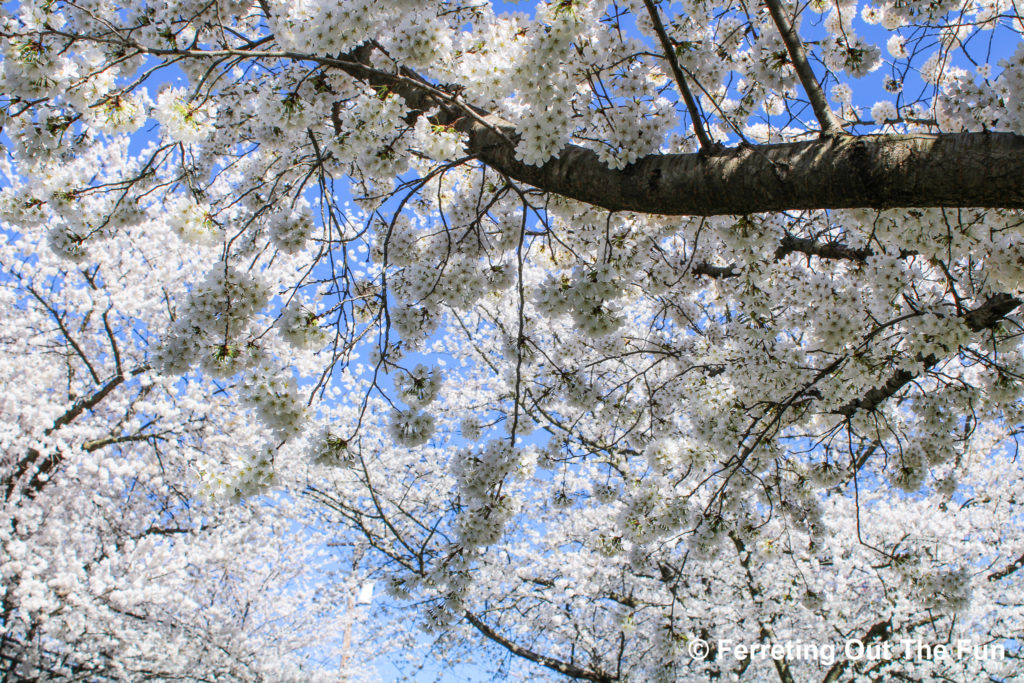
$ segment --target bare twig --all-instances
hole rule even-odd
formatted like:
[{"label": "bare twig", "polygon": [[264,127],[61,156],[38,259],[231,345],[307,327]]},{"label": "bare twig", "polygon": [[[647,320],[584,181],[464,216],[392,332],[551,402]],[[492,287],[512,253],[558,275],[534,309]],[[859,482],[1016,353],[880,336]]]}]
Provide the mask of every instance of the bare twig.
[{"label": "bare twig", "polygon": [[780,33],[798,77],[806,93],[821,128],[822,135],[833,136],[843,133],[842,122],[829,107],[825,95],[810,66],[802,42],[782,6],[780,0],[765,0],[774,22]]},{"label": "bare twig", "polygon": [[715,144],[704,127],[703,118],[691,91],[690,90],[678,61],[674,46],[665,29],[653,0],[643,0],[662,46],[678,87],[686,105],[693,123],[694,130],[700,144],[701,149],[707,151],[714,149]]}]

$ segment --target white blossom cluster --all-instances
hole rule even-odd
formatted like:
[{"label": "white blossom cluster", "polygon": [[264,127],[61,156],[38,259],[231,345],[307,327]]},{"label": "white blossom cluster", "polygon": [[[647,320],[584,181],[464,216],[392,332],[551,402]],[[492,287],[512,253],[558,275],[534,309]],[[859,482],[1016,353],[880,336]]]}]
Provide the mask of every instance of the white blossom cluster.
[{"label": "white blossom cluster", "polygon": [[222,232],[211,215],[211,210],[209,206],[194,202],[190,198],[182,196],[175,199],[168,203],[168,219],[178,236],[185,241],[200,244],[213,244],[219,242],[222,238]]},{"label": "white blossom cluster", "polygon": [[429,368],[423,364],[419,364],[410,371],[399,373],[395,379],[396,387],[399,397],[407,404],[414,407],[424,407],[430,404],[436,398],[441,387],[443,376],[437,367]]},{"label": "white blossom cluster", "polygon": [[270,296],[266,288],[258,279],[221,261],[212,267],[204,280],[190,292],[186,309],[175,322],[171,334],[160,349],[156,362],[169,373],[183,372],[206,352],[202,358],[207,369],[223,376],[230,376],[254,363],[260,356],[255,346],[241,340],[253,315],[267,304]]},{"label": "white blossom cluster", "polygon": [[392,412],[389,430],[390,435],[397,443],[410,447],[418,446],[427,442],[434,433],[435,425],[435,420],[432,414],[413,408],[402,410],[396,410]]},{"label": "white blossom cluster", "polygon": [[348,465],[354,463],[354,454],[348,442],[342,437],[332,432],[328,428],[324,428],[318,435],[311,440],[311,458],[315,464],[331,466]]},{"label": "white blossom cluster", "polygon": [[453,463],[453,474],[467,509],[459,520],[459,544],[467,549],[493,544],[501,537],[506,522],[515,511],[511,497],[499,493],[499,487],[507,476],[511,474],[520,463],[519,454],[505,441],[492,440],[480,447],[461,452]]},{"label": "white blossom cluster", "polygon": [[166,134],[174,141],[184,143],[197,143],[209,136],[216,120],[216,104],[212,103],[192,101],[187,92],[179,88],[167,88],[158,95],[152,117],[159,121]]},{"label": "white blossom cluster", "polygon": [[413,142],[416,148],[429,158],[438,161],[442,161],[457,158],[464,155],[464,148],[463,136],[456,130],[430,124],[426,117],[419,117],[414,127]]},{"label": "white blossom cluster", "polygon": [[[107,134],[130,134],[141,128],[149,118],[152,103],[145,89],[127,94],[111,94],[101,97],[98,103],[83,100],[83,110],[87,108],[89,125]],[[74,94],[79,98],[88,97],[86,92],[80,91]]]},{"label": "white blossom cluster", "polygon": [[[306,416],[306,411],[295,377],[276,375],[264,371],[255,373],[247,383],[245,391],[245,398],[253,407],[263,423],[281,439],[287,439],[302,431]],[[261,469],[266,469],[267,459],[260,459]]]},{"label": "white blossom cluster", "polygon": [[611,301],[622,295],[622,288],[613,264],[603,263],[593,268],[581,268],[570,277],[552,277],[547,285],[538,290],[536,302],[538,309],[547,315],[554,316],[569,313],[577,326],[591,336],[600,337],[614,332],[622,322]]},{"label": "white blossom cluster", "polygon": [[291,254],[298,252],[306,247],[308,241],[314,229],[312,217],[304,213],[293,212],[285,216],[281,216],[271,223],[270,234],[270,239],[277,248],[284,252]]},{"label": "white blossom cluster", "polygon": [[543,65],[564,61],[581,23],[580,9],[573,3],[544,3],[539,6],[541,24],[523,49],[521,62],[517,63],[512,78],[524,88],[519,96],[524,110],[516,125],[521,138],[516,148],[517,158],[527,164],[540,166],[559,151],[568,140],[571,132],[568,128],[572,120],[570,107],[575,88],[569,71],[547,71],[547,78],[538,78],[536,74],[544,72]]},{"label": "white blossom cluster", "polygon": [[969,605],[972,592],[970,574],[966,569],[940,571],[911,579],[915,590],[919,592],[927,605],[936,612],[955,613],[963,612]]},{"label": "white blossom cluster", "polygon": [[286,341],[300,349],[319,349],[327,342],[327,332],[321,328],[318,317],[315,312],[298,302],[293,300],[282,309],[281,316],[277,328]]}]

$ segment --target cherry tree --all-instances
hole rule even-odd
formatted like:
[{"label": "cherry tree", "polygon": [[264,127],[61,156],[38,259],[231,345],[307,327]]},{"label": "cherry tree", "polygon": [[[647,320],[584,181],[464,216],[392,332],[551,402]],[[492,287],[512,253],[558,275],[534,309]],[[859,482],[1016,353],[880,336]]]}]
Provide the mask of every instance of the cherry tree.
[{"label": "cherry tree", "polygon": [[[1012,2],[911,2],[550,1],[516,14],[486,2],[176,0],[164,3],[24,2],[3,17],[4,132],[10,144],[3,220],[85,272],[132,244],[157,249],[177,238],[206,255],[169,270],[158,256],[137,301],[172,312],[165,324],[126,327],[149,359],[146,380],[182,391],[213,387],[200,400],[244,403],[263,421],[248,441],[202,433],[186,458],[209,495],[246,500],[277,481],[319,504],[368,547],[367,566],[387,573],[393,598],[415,605],[447,661],[481,660],[500,675],[595,680],[1001,680],[1019,673],[1021,541],[1016,449],[1021,423],[1020,297],[1024,294],[1023,20]],[[63,451],[46,443],[15,478],[31,492]],[[845,649],[849,642],[875,646],[878,657]],[[133,372],[103,349],[103,362]]]},{"label": "cherry tree", "polygon": [[160,376],[154,369],[149,337],[164,333],[174,315],[170,295],[202,253],[157,220],[146,225],[147,240],[126,230],[90,262],[58,255],[47,241],[9,233],[0,237],[0,292],[3,395],[0,399],[0,577],[0,669],[6,678],[56,680],[337,680],[340,665],[351,681],[373,668],[361,643],[363,612],[351,599],[360,580],[313,510],[299,498],[278,495],[236,504],[211,498],[210,489],[232,485],[217,478],[228,472],[244,486],[260,469],[235,460],[267,453],[264,440],[274,438],[232,394],[191,377]]}]

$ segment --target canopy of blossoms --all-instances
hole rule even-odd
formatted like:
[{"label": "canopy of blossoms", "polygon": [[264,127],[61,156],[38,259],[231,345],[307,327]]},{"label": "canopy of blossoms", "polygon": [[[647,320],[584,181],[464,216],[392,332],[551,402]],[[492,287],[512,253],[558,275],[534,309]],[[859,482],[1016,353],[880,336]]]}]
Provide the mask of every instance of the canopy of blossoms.
[{"label": "canopy of blossoms", "polygon": [[[1014,3],[999,0],[859,2],[557,0],[516,11],[484,0],[376,1],[175,0],[158,2],[23,2],[0,16],[6,184],[0,195],[5,231],[51,251],[20,262],[86,274],[61,296],[85,297],[94,264],[134,259],[131,294],[108,305],[142,321],[119,329],[138,354],[134,365],[97,349],[100,374],[197,395],[188,410],[224,403],[259,422],[200,434],[178,453],[197,491],[215,501],[246,500],[279,485],[333,517],[338,537],[365,544],[365,567],[388,575],[391,598],[414,609],[448,664],[472,662],[504,677],[594,680],[1003,680],[1020,673],[1022,539],[1017,445],[1022,419],[1021,299],[1024,295],[1024,24]],[[6,479],[27,497],[49,474],[95,460],[87,446],[109,436],[110,420],[66,450],[59,421],[85,390],[75,388],[12,432]],[[726,643],[838,645],[840,656],[739,657]],[[1000,645],[1001,656],[921,656],[903,643]],[[849,641],[893,645],[890,657],[856,658],[841,649]],[[102,346],[102,302],[88,322]],[[90,382],[87,363],[73,359],[76,382]]]}]

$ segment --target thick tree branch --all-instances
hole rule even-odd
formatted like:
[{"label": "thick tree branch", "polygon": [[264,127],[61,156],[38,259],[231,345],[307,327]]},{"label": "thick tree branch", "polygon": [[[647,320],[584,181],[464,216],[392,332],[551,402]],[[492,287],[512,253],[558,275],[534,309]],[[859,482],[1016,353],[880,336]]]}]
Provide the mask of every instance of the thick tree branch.
[{"label": "thick tree branch", "polygon": [[736,277],[740,275],[739,269],[734,265],[718,266],[710,264],[706,262],[697,262],[689,269],[693,274],[706,276],[715,279],[723,279]]},{"label": "thick tree branch", "polygon": [[[780,261],[790,254],[797,253],[829,260],[845,260],[863,263],[870,257],[874,255],[874,251],[866,247],[854,248],[840,242],[820,242],[810,238],[802,238],[786,233],[779,243],[774,253],[774,261]],[[740,268],[734,264],[719,266],[701,260],[690,267],[690,272],[696,275],[701,275],[716,279],[723,279],[737,277],[741,274]],[[898,253],[901,259],[916,255],[915,251],[902,250]]]},{"label": "thick tree branch", "polygon": [[515,159],[514,147],[474,123],[469,148],[484,163],[518,181],[606,209],[668,215],[717,215],[816,209],[926,207],[1024,208],[1024,138],[1009,134],[978,134],[844,137],[805,142],[727,149],[711,154],[651,155],[620,171],[611,170],[590,150],[570,145],[561,154],[540,167],[528,166]]},{"label": "thick tree branch", "polygon": [[[819,242],[810,238],[802,238],[786,233],[776,250],[775,255],[777,261],[792,253],[801,253],[811,256],[817,256],[824,259],[837,260],[849,260],[863,262],[875,253],[867,247],[854,248],[838,242]],[[904,255],[910,255],[909,251]]]},{"label": "thick tree branch", "polygon": [[519,136],[510,122],[461,100],[458,87],[432,85],[409,70],[386,71],[372,67],[363,47],[338,59],[285,51],[223,50],[163,50],[130,45],[143,54],[205,58],[231,56],[311,62],[338,69],[371,86],[400,94],[413,112],[437,111],[430,120],[437,125],[451,125],[467,136],[468,153],[508,177],[544,190],[609,210],[665,215],[727,215],[806,210],[862,208],[877,209],[954,207],[1024,209],[1024,137],[1009,133],[982,133],[832,136],[816,140],[717,149],[711,153],[649,155],[621,170],[610,169],[593,150],[570,144],[540,167],[526,164],[515,157]]},{"label": "thick tree branch", "polygon": [[518,656],[548,668],[566,676],[577,679],[606,683],[616,680],[616,677],[601,671],[593,671],[543,655],[539,654],[519,645],[504,637],[484,622],[469,612],[465,612],[464,616],[478,631],[491,640]]},{"label": "thick tree branch", "polygon": [[56,419],[53,425],[45,430],[43,434],[47,435],[73,421],[86,410],[90,410],[100,403],[107,395],[125,381],[126,376],[119,372],[97,388],[95,392],[78,400],[64,413]]},{"label": "thick tree branch", "polygon": [[433,122],[453,126],[467,135],[468,151],[490,167],[518,181],[609,210],[668,215],[722,215],[814,209],[936,207],[1024,208],[1024,138],[1010,133],[916,134],[912,135],[830,136],[818,140],[720,149],[711,153],[649,155],[622,170],[609,169],[592,150],[568,144],[557,157],[537,167],[516,159],[517,132],[511,123],[461,101],[459,96],[427,83],[407,70],[392,74],[370,66],[364,50],[361,59],[319,60],[375,87],[387,88],[401,96],[413,111],[437,110]]},{"label": "thick tree branch", "polygon": [[[778,262],[793,252],[828,260],[847,260],[862,263],[875,254],[874,250],[866,247],[854,248],[840,242],[820,242],[810,238],[802,238],[786,233],[775,250],[774,259]],[[713,278],[730,278],[739,276],[741,272],[737,265],[716,266],[701,260],[690,268],[692,273]],[[916,255],[915,251],[902,250],[898,253],[901,259]]]},{"label": "thick tree branch", "polygon": [[165,439],[159,435],[152,433],[135,434],[107,437],[91,441],[83,442],[82,449],[87,452],[92,452],[108,446],[124,443],[143,442]]}]

